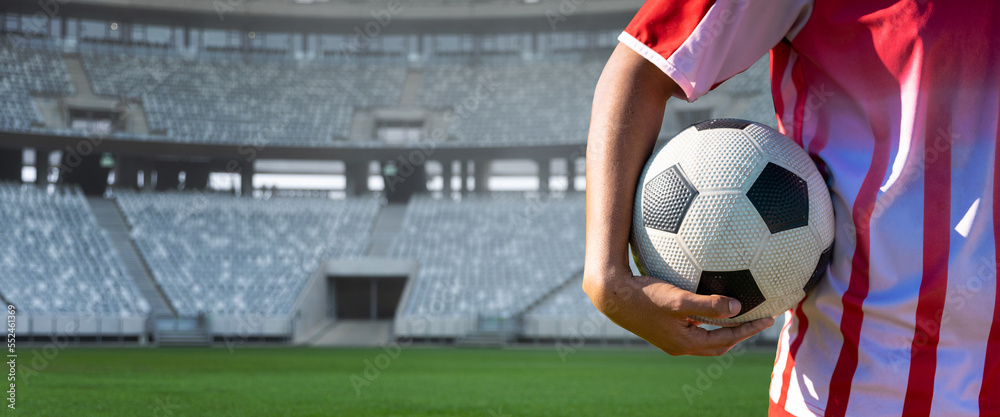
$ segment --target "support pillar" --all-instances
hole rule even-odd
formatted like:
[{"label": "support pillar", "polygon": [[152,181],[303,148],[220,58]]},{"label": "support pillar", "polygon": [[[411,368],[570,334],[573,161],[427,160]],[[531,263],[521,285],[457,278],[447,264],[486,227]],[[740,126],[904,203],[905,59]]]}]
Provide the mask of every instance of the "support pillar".
[{"label": "support pillar", "polygon": [[15,149],[0,149],[0,180],[4,180],[17,182],[21,182],[21,177],[23,165],[23,150],[19,148]]},{"label": "support pillar", "polygon": [[549,192],[549,180],[551,176],[550,162],[552,162],[547,158],[546,158],[536,160],[538,170],[539,192]]},{"label": "support pillar", "polygon": [[367,185],[368,167],[369,169],[368,161],[354,161],[345,163],[346,194],[353,196],[358,196],[368,191]]},{"label": "support pillar", "polygon": [[484,194],[488,192],[488,183],[489,161],[481,159],[476,159],[474,162],[474,191],[478,194]]},{"label": "support pillar", "polygon": [[450,160],[442,164],[442,173],[444,184],[444,190],[450,192],[454,191],[453,183],[454,173],[454,160]]},{"label": "support pillar", "polygon": [[467,191],[467,169],[468,161],[460,160],[458,164],[458,168],[456,174],[459,179],[458,191],[463,193]]},{"label": "support pillar", "polygon": [[141,163],[143,174],[143,183],[142,190],[153,190],[152,174],[155,169],[155,165],[152,160],[147,159],[143,159]]},{"label": "support pillar", "polygon": [[255,167],[254,162],[250,161],[242,165],[240,174],[241,178],[241,197],[251,197],[253,189],[253,177],[255,173]]},{"label": "support pillar", "polygon": [[47,149],[36,149],[35,157],[36,177],[36,184],[43,187],[48,185],[48,173],[50,166],[50,157],[51,151]]},{"label": "support pillar", "polygon": [[568,180],[567,191],[576,191],[575,180],[577,176],[576,162],[576,158],[570,156],[567,160],[567,178]]},{"label": "support pillar", "polygon": [[125,157],[119,154],[115,154],[115,187],[121,189],[134,189],[137,187],[136,182],[136,171],[134,162],[132,158]]}]

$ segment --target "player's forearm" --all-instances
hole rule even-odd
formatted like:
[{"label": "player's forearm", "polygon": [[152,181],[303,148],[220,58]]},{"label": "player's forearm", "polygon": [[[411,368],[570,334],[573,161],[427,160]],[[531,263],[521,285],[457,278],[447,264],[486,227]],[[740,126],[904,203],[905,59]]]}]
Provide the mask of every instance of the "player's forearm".
[{"label": "player's forearm", "polygon": [[627,248],[636,182],[647,159],[650,155],[660,128],[666,100],[677,87],[662,71],[625,46],[619,45],[603,71],[595,91],[587,149],[586,244],[585,277],[584,288],[595,302],[610,283],[605,281],[612,276],[620,276],[628,271]]}]

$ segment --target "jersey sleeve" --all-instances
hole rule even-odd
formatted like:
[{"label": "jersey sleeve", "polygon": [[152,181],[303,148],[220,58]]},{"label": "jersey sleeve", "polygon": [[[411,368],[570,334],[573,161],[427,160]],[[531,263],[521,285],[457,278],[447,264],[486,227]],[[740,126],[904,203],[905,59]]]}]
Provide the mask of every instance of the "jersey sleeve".
[{"label": "jersey sleeve", "polygon": [[812,10],[812,0],[649,0],[644,4],[619,38],[621,42],[657,66],[675,81],[681,89],[676,95],[688,101],[694,101],[731,77],[747,69],[784,38],[792,39],[804,25]]}]

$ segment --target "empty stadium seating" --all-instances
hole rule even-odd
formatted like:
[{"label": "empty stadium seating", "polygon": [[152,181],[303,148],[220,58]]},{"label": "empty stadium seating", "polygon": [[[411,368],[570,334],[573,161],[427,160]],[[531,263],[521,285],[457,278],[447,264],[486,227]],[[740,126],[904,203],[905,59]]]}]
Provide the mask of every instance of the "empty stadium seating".
[{"label": "empty stadium seating", "polygon": [[534,317],[557,318],[599,318],[604,315],[594,307],[586,293],[584,293],[582,286],[582,275],[581,275],[554,293],[527,313],[527,316]]},{"label": "empty stadium seating", "polygon": [[586,141],[593,90],[604,63],[599,61],[561,62],[556,61],[488,66],[451,65],[430,66],[424,70],[418,101],[422,106],[453,110],[451,131],[460,141],[472,144],[524,145],[562,143],[578,144]]},{"label": "empty stadium seating", "polygon": [[765,56],[745,71],[722,84],[717,90],[731,97],[742,99],[742,109],[734,114],[728,114],[724,116],[756,121],[775,127],[776,123],[773,101],[770,94],[769,73],[769,58]]},{"label": "empty stadium seating", "polygon": [[33,102],[31,95],[52,96],[66,96],[75,92],[61,56],[52,43],[41,39],[32,39],[16,44],[4,36],[0,36],[0,106],[3,110],[0,114],[0,129],[12,131],[23,131],[44,125],[43,117]]},{"label": "empty stadium seating", "polygon": [[190,316],[202,313],[227,316],[288,314],[302,289],[317,268],[321,258],[350,259],[364,254],[369,244],[368,235],[378,209],[378,201],[368,199],[334,201],[317,198],[295,198],[253,199],[214,194],[174,193],[153,194],[137,193],[121,193],[117,200],[132,227],[132,236],[156,279],[179,315]]},{"label": "empty stadium seating", "polygon": [[580,342],[584,340],[597,340],[640,341],[637,337],[612,322],[594,307],[582,288],[582,276],[577,276],[544,300],[533,307],[522,316],[521,337],[527,339],[559,339]]},{"label": "empty stadium seating", "polygon": [[50,96],[65,96],[75,94],[75,89],[71,81],[62,58],[61,54],[52,42],[39,39],[33,39],[24,44],[15,44],[8,42],[6,37],[0,36],[0,43],[5,46],[0,48],[0,78],[4,79],[21,86],[31,93]]},{"label": "empty stadium seating", "polygon": [[119,316],[144,315],[149,309],[147,302],[139,293],[131,279],[123,275],[124,268],[110,242],[107,234],[97,223],[82,193],[77,188],[54,188],[50,192],[31,185],[0,183],[0,227],[5,237],[0,240],[0,293],[22,313],[37,315],[106,315]]},{"label": "empty stadium seating", "polygon": [[[203,50],[193,57],[173,49],[133,46],[97,47],[85,42],[81,48],[82,61],[94,93],[102,97],[140,101],[145,112],[149,133],[117,132],[113,136],[123,139],[238,145],[327,147],[380,146],[366,137],[353,137],[352,124],[356,110],[399,106],[408,72],[419,75],[415,103],[419,107],[448,113],[449,146],[527,146],[543,144],[583,144],[586,140],[593,89],[604,65],[604,59],[576,52],[552,52],[543,59],[526,60],[505,55],[498,60],[459,54],[448,60],[433,58],[415,65],[402,60],[379,64],[373,61],[326,58],[299,61],[284,55],[255,52]],[[15,131],[39,130],[71,135],[68,129],[46,126],[29,95],[69,96],[75,92],[58,51],[51,42],[39,41],[17,48],[0,45],[0,103],[11,110],[0,116],[0,129]],[[736,104],[727,107],[727,117],[739,117],[773,124],[772,106],[767,92],[767,60],[763,60],[718,88]]]},{"label": "empty stadium seating", "polygon": [[4,130],[15,131],[23,131],[42,124],[43,120],[39,111],[32,101],[31,95],[20,86],[13,83],[5,77],[0,79],[0,107],[3,111],[0,115],[0,125]]},{"label": "empty stadium seating", "polygon": [[584,239],[584,204],[582,195],[575,193],[554,197],[527,197],[519,193],[498,193],[491,196],[471,196],[460,201],[423,196],[416,197],[410,202],[402,230],[389,252],[393,257],[418,259],[421,266],[401,315],[405,317],[513,317],[582,270]]},{"label": "empty stadium seating", "polygon": [[[431,54],[410,62],[401,52],[385,62],[320,55],[293,60],[293,54],[238,51],[234,48],[179,50],[174,46],[136,46],[114,40],[97,43],[84,39],[78,49],[90,90],[100,97],[140,102],[149,134],[116,131],[114,138],[204,144],[321,147],[377,147],[383,144],[356,135],[354,122],[375,124],[361,111],[406,105],[386,113],[424,114],[448,114],[448,146],[469,147],[585,144],[594,87],[604,65],[603,52],[551,51],[536,54]],[[239,198],[217,194],[119,192],[117,202],[132,227],[131,238],[176,312],[182,316],[204,314],[230,319],[252,316],[287,319],[309,279],[324,259],[350,259],[365,255],[380,204],[373,200],[333,200],[322,198]],[[606,322],[578,287],[583,264],[584,206],[582,194],[527,196],[518,192],[456,198],[419,195],[409,202],[403,228],[392,241],[389,257],[418,260],[419,268],[409,283],[397,317],[445,321],[458,317],[474,331],[477,319],[526,319],[533,337],[566,337],[583,322]],[[0,294],[29,314],[86,313],[144,315],[148,310],[77,190],[47,192],[7,184],[0,187],[0,230],[11,230],[15,239],[0,240]],[[76,93],[60,53],[51,41],[35,39],[19,48],[0,41],[0,131],[81,136],[82,132],[46,125],[33,97],[70,97]],[[718,88],[724,97],[741,99],[726,116],[772,121],[765,60]],[[431,4],[452,0],[420,0]]]},{"label": "empty stadium seating", "polygon": [[355,65],[332,65],[322,62],[302,63],[279,58],[247,62],[239,58],[188,60],[169,54],[144,56],[83,54],[83,61],[96,95],[143,100],[151,132],[165,134],[173,140],[182,142],[301,146],[330,146],[347,138],[354,109],[360,107],[392,106],[398,102],[406,70],[402,67],[363,67]]}]

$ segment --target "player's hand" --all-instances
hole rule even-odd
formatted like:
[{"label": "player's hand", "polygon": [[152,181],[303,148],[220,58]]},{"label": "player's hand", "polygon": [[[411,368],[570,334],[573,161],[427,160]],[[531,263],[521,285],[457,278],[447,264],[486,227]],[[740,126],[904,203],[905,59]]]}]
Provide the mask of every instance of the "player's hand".
[{"label": "player's hand", "polygon": [[740,304],[736,299],[719,295],[704,296],[687,291],[655,278],[642,276],[634,277],[626,267],[626,272],[596,275],[588,274],[584,281],[584,288],[597,308],[614,322],[671,355],[686,355],[713,356],[725,354],[736,344],[769,327],[775,322],[772,318],[761,319],[731,327],[725,327],[711,331],[700,328],[692,316],[711,318],[728,318],[739,314]]}]

